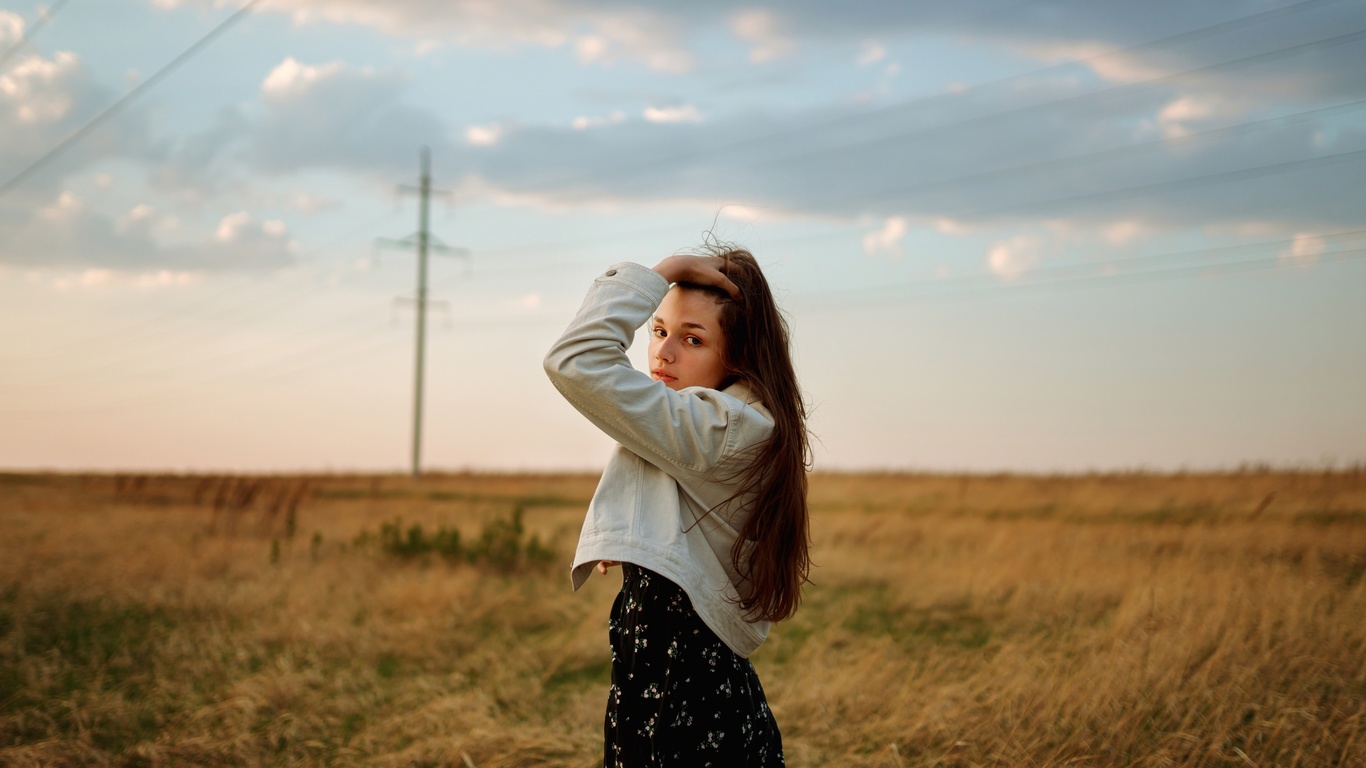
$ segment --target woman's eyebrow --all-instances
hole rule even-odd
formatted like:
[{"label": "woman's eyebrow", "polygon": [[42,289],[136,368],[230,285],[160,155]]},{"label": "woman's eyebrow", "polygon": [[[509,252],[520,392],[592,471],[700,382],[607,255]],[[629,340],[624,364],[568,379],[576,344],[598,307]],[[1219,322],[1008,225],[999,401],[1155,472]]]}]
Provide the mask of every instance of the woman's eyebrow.
[{"label": "woman's eyebrow", "polygon": [[[685,321],[681,323],[681,327],[687,329],[693,329],[707,331],[708,329],[705,325],[690,321]],[[657,325],[666,325],[668,324],[667,320],[656,314],[652,319],[653,323]]]}]

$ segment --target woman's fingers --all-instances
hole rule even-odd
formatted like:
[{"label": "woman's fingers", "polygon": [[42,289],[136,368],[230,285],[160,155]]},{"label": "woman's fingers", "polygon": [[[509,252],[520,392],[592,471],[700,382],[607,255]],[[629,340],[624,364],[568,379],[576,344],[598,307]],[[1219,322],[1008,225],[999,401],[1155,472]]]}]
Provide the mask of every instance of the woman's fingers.
[{"label": "woman's fingers", "polygon": [[603,560],[598,562],[597,569],[600,574],[606,575],[609,567],[619,566],[620,562],[616,561]]},{"label": "woman's fingers", "polygon": [[719,288],[736,300],[742,298],[739,289],[721,270],[725,265],[725,260],[719,257],[692,255],[674,255],[664,259],[654,269],[671,283],[683,282]]}]

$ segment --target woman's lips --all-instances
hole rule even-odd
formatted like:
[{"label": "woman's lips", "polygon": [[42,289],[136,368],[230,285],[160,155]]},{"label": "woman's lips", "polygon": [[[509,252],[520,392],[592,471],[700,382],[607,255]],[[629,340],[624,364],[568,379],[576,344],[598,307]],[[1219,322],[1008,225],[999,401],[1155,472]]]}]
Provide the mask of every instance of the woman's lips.
[{"label": "woman's lips", "polygon": [[676,377],[661,369],[657,369],[650,371],[655,380],[664,381],[671,381],[676,380]]}]

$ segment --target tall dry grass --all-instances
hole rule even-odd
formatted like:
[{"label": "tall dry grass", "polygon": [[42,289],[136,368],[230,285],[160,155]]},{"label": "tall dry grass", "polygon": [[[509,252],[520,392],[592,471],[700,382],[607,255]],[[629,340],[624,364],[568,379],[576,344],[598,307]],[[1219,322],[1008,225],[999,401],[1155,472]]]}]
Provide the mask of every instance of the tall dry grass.
[{"label": "tall dry grass", "polygon": [[[595,478],[583,476],[451,475],[412,480],[395,477],[244,478],[0,475],[0,765],[594,765],[607,684],[606,617],[618,579],[597,577],[579,594],[570,594],[565,567]],[[755,658],[793,765],[1311,765],[1362,766],[1366,751],[1366,476],[1355,470],[1329,473],[1249,472],[1214,475],[977,476],[819,475],[813,479],[814,582],[796,619],[778,626]],[[394,558],[367,536],[387,521],[456,530],[470,543],[520,505],[530,535],[558,550],[560,563],[506,568],[438,557]]]}]

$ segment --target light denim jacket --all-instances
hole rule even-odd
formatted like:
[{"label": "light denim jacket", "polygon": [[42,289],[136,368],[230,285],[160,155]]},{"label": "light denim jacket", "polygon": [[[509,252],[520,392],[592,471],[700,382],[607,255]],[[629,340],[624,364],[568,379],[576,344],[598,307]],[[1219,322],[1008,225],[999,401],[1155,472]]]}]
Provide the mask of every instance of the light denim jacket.
[{"label": "light denim jacket", "polygon": [[770,437],[774,423],[769,411],[738,383],[719,391],[697,386],[674,391],[633,367],[626,353],[638,328],[649,320],[670,287],[661,275],[639,264],[621,263],[597,278],[572,322],[544,359],[544,368],[557,389],[579,411],[619,444],[602,476],[589,507],[571,567],[572,588],[579,589],[600,560],[630,562],[664,575],[687,593],[699,617],[736,653],[746,658],[767,638],[769,621],[747,621],[739,603],[730,551],[747,512],[735,513],[738,502],[706,514],[733,494],[748,450]]}]

